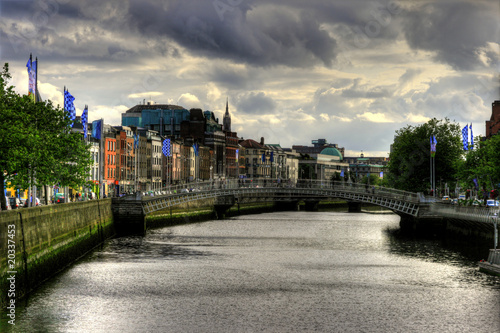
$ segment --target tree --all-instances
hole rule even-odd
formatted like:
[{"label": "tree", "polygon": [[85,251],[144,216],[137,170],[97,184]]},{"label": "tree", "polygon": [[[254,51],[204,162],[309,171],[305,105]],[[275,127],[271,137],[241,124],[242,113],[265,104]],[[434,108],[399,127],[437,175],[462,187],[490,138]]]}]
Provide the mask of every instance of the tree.
[{"label": "tree", "polygon": [[500,135],[496,135],[485,141],[476,140],[475,143],[474,149],[467,152],[464,160],[460,164],[458,175],[460,182],[464,188],[475,188],[474,180],[475,178],[481,190],[484,185],[492,190],[499,187],[500,181]]},{"label": "tree", "polygon": [[387,176],[389,185],[395,188],[415,192],[424,192],[430,188],[430,138],[433,134],[437,140],[435,160],[435,164],[436,180],[440,179],[442,183],[455,181],[461,159],[463,155],[461,140],[461,135],[460,126],[455,123],[451,123],[448,119],[442,120],[438,120],[435,118],[419,126],[408,126],[397,131],[390,156],[390,160],[387,167]]},{"label": "tree", "polygon": [[[11,185],[24,189],[28,188],[30,184],[38,186],[51,185],[58,183],[62,186],[82,186],[90,170],[91,160],[90,152],[80,133],[73,132],[69,126],[70,122],[64,110],[54,106],[51,101],[34,103],[28,96],[20,96],[14,92],[14,87],[7,84],[10,77],[6,63],[0,77],[0,153],[2,157],[0,161],[0,167],[3,171],[0,176],[0,182],[8,181]],[[5,196],[2,195],[0,200],[1,208],[6,209]]]}]

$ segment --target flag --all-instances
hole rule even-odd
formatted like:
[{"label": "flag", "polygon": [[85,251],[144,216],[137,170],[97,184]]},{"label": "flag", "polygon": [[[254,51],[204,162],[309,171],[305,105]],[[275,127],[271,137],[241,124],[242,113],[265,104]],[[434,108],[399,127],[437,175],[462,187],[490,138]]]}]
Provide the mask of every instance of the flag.
[{"label": "flag", "polygon": [[472,151],[474,145],[474,141],[472,127],[472,122],[470,125],[470,130],[471,142],[470,147]]},{"label": "flag", "polygon": [[96,120],[92,122],[92,137],[99,140],[101,139],[101,132],[102,124],[102,120]]},{"label": "flag", "polygon": [[383,179],[383,174],[384,174],[382,170],[379,175],[379,178]]},{"label": "flag", "polygon": [[466,125],[462,130],[463,144],[463,148],[464,150],[468,150],[468,125]]},{"label": "flag", "polygon": [[262,161],[264,164],[265,160],[265,153],[263,153],[262,156]]},{"label": "flag", "polygon": [[199,146],[196,142],[194,145],[193,143],[193,146],[195,157],[198,157],[199,155]]},{"label": "flag", "polygon": [[139,136],[138,134],[134,134],[134,149],[137,149],[139,146]]},{"label": "flag", "polygon": [[75,99],[69,92],[69,91],[65,89],[64,94],[64,108],[68,115],[71,121],[71,123],[70,127],[73,127],[76,116],[75,108],[73,103]]},{"label": "flag", "polygon": [[88,128],[87,129],[88,123],[88,108],[86,105],[85,108],[83,111],[81,118],[81,120],[83,127],[84,138],[86,139],[87,138],[87,134]]},{"label": "flag", "polygon": [[477,190],[479,189],[479,185],[477,179],[478,178],[474,178],[473,180],[475,187],[476,191]]},{"label": "flag", "polygon": [[340,177],[344,177],[344,171],[342,168],[340,175]]},{"label": "flag", "polygon": [[169,139],[165,139],[163,143],[162,151],[164,155],[168,157],[171,156],[171,140]]},{"label": "flag", "polygon": [[240,159],[239,158],[239,149],[237,149],[236,152],[236,160]]},{"label": "flag", "polygon": [[437,141],[434,135],[433,134],[430,138],[431,153],[431,157],[435,157]]},{"label": "flag", "polygon": [[36,101],[36,77],[37,65],[37,61],[32,61],[32,57],[30,54],[30,57],[27,63],[27,68],[29,81],[28,92],[28,96],[34,101]]},{"label": "flag", "polygon": [[270,161],[271,163],[275,161],[274,160],[273,152],[271,152],[270,157]]}]

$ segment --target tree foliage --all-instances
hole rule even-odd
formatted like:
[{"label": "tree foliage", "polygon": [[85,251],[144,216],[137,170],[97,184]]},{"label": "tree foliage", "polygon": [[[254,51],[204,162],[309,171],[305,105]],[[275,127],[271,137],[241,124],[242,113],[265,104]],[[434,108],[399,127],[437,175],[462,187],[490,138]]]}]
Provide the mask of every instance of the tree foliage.
[{"label": "tree foliage", "polygon": [[[51,101],[34,103],[27,95],[21,96],[14,92],[14,87],[9,85],[10,76],[8,68],[6,63],[0,76],[0,156],[3,156],[0,160],[0,180],[3,184],[5,180],[11,185],[26,190],[30,184],[38,186],[58,184],[62,186],[79,186],[83,185],[90,169],[91,161],[90,151],[84,142],[81,133],[73,132],[69,126],[70,122],[64,110],[53,105]],[[2,209],[5,209],[5,196],[1,195],[0,201]]]},{"label": "tree foliage", "polygon": [[461,135],[460,126],[456,123],[452,123],[448,119],[442,120],[438,120],[435,118],[419,126],[408,126],[397,131],[390,156],[390,160],[387,167],[388,174],[387,175],[389,186],[404,190],[416,192],[424,192],[430,189],[430,137],[434,135],[437,141],[435,159],[435,166],[436,182],[442,184],[456,181],[457,172],[463,155],[461,140]]},{"label": "tree foliage", "polygon": [[469,150],[466,155],[460,166],[458,175],[462,187],[470,189],[475,188],[475,185],[472,179],[476,179],[480,189],[486,188],[491,190],[500,188],[500,135],[496,135],[485,141],[475,140],[476,144],[473,150]]}]

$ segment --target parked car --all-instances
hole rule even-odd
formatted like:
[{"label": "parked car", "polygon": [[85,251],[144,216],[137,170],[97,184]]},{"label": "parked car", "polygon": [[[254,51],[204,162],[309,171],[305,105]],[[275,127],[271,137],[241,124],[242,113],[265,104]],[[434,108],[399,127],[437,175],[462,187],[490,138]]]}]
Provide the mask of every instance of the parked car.
[{"label": "parked car", "polygon": [[444,203],[450,203],[450,199],[449,196],[443,196],[442,201]]},{"label": "parked car", "polygon": [[65,197],[64,193],[56,193],[54,199],[54,203],[64,203],[65,201]]},{"label": "parked car", "polygon": [[[35,197],[34,206],[38,206],[40,205],[40,201],[39,198]],[[30,201],[26,200],[25,201],[23,207],[28,207],[28,202],[31,202],[31,199]]]},{"label": "parked car", "polygon": [[497,207],[499,206],[499,202],[498,200],[490,199],[488,200],[487,201],[486,206],[491,207]]},{"label": "parked car", "polygon": [[9,200],[11,209],[18,209],[22,207],[22,203],[20,199],[16,197],[10,197]]}]

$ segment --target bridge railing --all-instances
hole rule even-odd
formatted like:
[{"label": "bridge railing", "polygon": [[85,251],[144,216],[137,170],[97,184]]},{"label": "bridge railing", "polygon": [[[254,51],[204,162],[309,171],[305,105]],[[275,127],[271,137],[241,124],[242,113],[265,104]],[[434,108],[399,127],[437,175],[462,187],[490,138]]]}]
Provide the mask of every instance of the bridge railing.
[{"label": "bridge railing", "polygon": [[175,195],[192,192],[234,189],[257,188],[286,188],[301,189],[330,190],[348,192],[359,194],[372,194],[406,201],[419,202],[422,200],[422,196],[418,193],[409,192],[395,189],[364,184],[336,181],[300,180],[293,182],[287,180],[275,179],[231,179],[227,180],[218,180],[199,182],[168,186],[158,191],[151,193],[142,193],[143,196],[156,196]]},{"label": "bridge railing", "polygon": [[462,219],[470,220],[480,222],[489,223],[493,224],[500,214],[500,208],[496,207],[462,206],[447,204],[439,203],[435,203],[430,206],[431,213],[432,212],[435,214],[451,218]]}]

